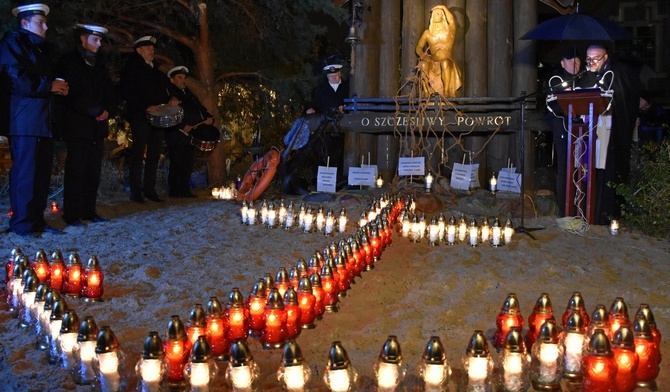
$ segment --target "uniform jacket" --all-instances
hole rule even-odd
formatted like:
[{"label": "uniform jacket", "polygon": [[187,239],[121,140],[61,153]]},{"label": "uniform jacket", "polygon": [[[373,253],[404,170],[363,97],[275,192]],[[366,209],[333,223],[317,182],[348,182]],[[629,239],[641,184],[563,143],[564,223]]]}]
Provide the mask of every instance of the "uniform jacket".
[{"label": "uniform jacket", "polygon": [[99,117],[106,109],[111,117],[115,115],[118,107],[118,99],[106,66],[101,55],[97,55],[94,66],[88,65],[80,49],[76,48],[65,55],[60,62],[59,73],[69,84],[69,95],[60,98],[62,105],[58,105],[62,112],[58,115],[59,127],[63,132],[62,136],[66,139],[82,139],[97,140],[108,136],[108,121],[97,121],[95,117]]},{"label": "uniform jacket", "polygon": [[140,55],[135,52],[130,55],[122,73],[121,78],[122,97],[127,101],[128,118],[132,120],[145,119],[147,107],[154,105],[159,105],[168,103],[170,97],[168,89],[169,81],[166,75],[159,71],[155,66],[153,67],[146,63]]},{"label": "uniform jacket", "polygon": [[50,57],[46,50],[44,43],[45,39],[25,29],[19,29],[5,34],[0,44],[0,84],[2,91],[2,98],[0,112],[0,128],[4,133],[8,128],[10,136],[23,136],[51,137],[51,112],[50,107],[52,82],[53,78]]},{"label": "uniform jacket", "polygon": [[184,111],[184,117],[182,123],[178,126],[181,127],[184,125],[195,125],[210,117],[213,117],[201,103],[193,93],[187,88],[183,90],[177,88],[174,84],[170,83],[170,96],[175,97],[181,101],[180,105]]},{"label": "uniform jacket", "polygon": [[318,85],[313,92],[313,96],[312,101],[308,107],[314,108],[316,112],[323,114],[327,114],[329,110],[334,108],[336,109],[341,105],[343,105],[344,99],[349,97],[349,88],[348,83],[342,80],[336,92],[329,83],[325,82]]}]

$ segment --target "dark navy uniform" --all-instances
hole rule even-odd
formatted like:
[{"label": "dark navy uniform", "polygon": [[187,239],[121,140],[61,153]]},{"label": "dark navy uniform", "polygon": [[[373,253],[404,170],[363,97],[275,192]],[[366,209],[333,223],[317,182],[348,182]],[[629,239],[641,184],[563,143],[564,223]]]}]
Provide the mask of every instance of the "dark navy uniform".
[{"label": "dark navy uniform", "polygon": [[0,71],[3,100],[2,121],[1,128],[8,131],[13,164],[10,171],[10,199],[12,215],[9,223],[10,231],[24,235],[33,232],[41,232],[47,229],[43,214],[47,204],[53,157],[53,144],[50,120],[51,116],[50,104],[53,75],[49,56],[44,45],[45,38],[24,29],[7,32],[0,43]]},{"label": "dark navy uniform", "polygon": [[104,150],[104,141],[108,134],[108,120],[95,120],[107,110],[110,117],[115,114],[118,102],[108,70],[101,56],[89,52],[79,44],[76,49],[66,54],[61,61],[61,74],[69,83],[70,89],[68,95],[62,98],[62,112],[59,116],[62,129],[62,135],[67,145],[67,155],[65,169],[64,194],[64,208],[63,219],[69,224],[84,220],[95,220],[98,216],[95,209],[101,173],[101,167]]}]

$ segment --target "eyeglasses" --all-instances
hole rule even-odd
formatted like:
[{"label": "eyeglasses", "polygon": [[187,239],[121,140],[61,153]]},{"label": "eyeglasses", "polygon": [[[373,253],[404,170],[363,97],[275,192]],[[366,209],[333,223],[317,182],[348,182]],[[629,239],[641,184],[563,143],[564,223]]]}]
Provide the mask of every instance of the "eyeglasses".
[{"label": "eyeglasses", "polygon": [[589,63],[599,64],[602,59],[608,54],[604,54],[598,58],[594,58],[586,57],[585,60],[588,64]]}]

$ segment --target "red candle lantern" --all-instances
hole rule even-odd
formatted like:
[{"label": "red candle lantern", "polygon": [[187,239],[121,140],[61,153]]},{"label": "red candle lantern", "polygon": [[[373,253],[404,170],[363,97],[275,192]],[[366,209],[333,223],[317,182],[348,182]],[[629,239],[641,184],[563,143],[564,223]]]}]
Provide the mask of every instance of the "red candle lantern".
[{"label": "red candle lantern", "polygon": [[617,371],[617,364],[610,346],[610,343],[603,329],[596,329],[590,340],[588,350],[583,361],[584,375],[583,392],[617,391],[616,379]]},{"label": "red candle lantern", "polygon": [[184,326],[178,315],[173,315],[168,325],[166,338],[164,342],[164,350],[167,367],[167,383],[169,388],[176,389],[185,387],[186,385],[183,369],[189,358],[188,339]]},{"label": "red candle lantern", "polygon": [[324,293],[324,298],[323,300],[326,312],[338,312],[338,291],[339,293],[337,282],[335,281],[332,269],[329,265],[323,265],[321,273],[321,282]]},{"label": "red candle lantern", "polygon": [[595,329],[603,329],[606,335],[611,339],[613,335],[611,333],[611,325],[608,312],[605,306],[606,305],[598,304],[592,315],[591,325],[589,327],[589,331],[588,336],[590,336],[594,333]]},{"label": "red candle lantern", "polygon": [[562,317],[562,324],[564,328],[567,324],[567,321],[570,314],[574,311],[578,312],[582,317],[587,327],[590,323],[590,319],[588,314],[586,310],[586,306],[583,298],[580,292],[573,292],[565,311]]},{"label": "red candle lantern", "polygon": [[497,348],[502,348],[505,342],[505,338],[512,327],[516,327],[522,330],[524,325],[524,320],[519,307],[518,300],[515,293],[509,293],[496,319],[496,325],[497,329],[494,338],[494,346]]},{"label": "red candle lantern", "polygon": [[660,332],[657,327],[654,316],[648,304],[642,303],[639,307],[636,313],[636,318],[640,315],[646,318],[647,322],[648,322],[652,332],[656,345],[660,348],[661,341],[662,337]]},{"label": "red candle lantern", "polygon": [[59,212],[59,204],[55,201],[51,203],[51,212],[55,214]]},{"label": "red candle lantern", "polygon": [[263,278],[265,290],[264,289],[266,300],[268,296],[269,298],[270,290],[275,287],[275,284],[274,279],[270,273],[265,273],[264,278]]},{"label": "red candle lantern", "polygon": [[228,340],[232,342],[237,339],[245,339],[248,335],[248,311],[245,307],[243,297],[238,287],[234,287],[229,294],[227,308],[225,314],[229,325]]},{"label": "red candle lantern", "polygon": [[532,312],[528,319],[528,324],[529,330],[526,338],[527,338],[528,347],[532,347],[544,322],[548,320],[555,320],[551,301],[547,293],[542,293],[536,302]]},{"label": "red candle lantern", "polygon": [[639,363],[639,358],[635,350],[634,335],[631,329],[626,326],[622,326],[615,334],[611,344],[614,356],[618,369],[616,377],[617,392],[631,392],[635,390],[636,386],[636,378],[635,374]]},{"label": "red candle lantern", "polygon": [[294,339],[298,337],[302,329],[300,319],[301,321],[301,311],[298,298],[298,294],[291,286],[284,295],[284,304],[287,318],[286,322],[287,332],[287,339]]},{"label": "red candle lantern", "polygon": [[49,269],[47,261],[47,257],[45,252],[43,249],[39,249],[36,254],[36,256],[31,266],[31,267],[38,277],[40,282],[46,282],[49,277]]},{"label": "red candle lantern", "polygon": [[362,248],[365,254],[365,270],[368,271],[374,269],[374,256],[373,252],[374,252],[373,248],[370,242],[369,236],[365,232],[361,236],[361,240]]},{"label": "red candle lantern", "polygon": [[204,309],[202,304],[195,304],[189,315],[189,319],[186,328],[186,332],[188,339],[190,347],[196,342],[199,336],[206,336],[207,330],[207,317]]},{"label": "red candle lantern", "polygon": [[309,267],[307,263],[303,258],[299,258],[295,266],[297,269],[299,273],[299,278],[305,277],[309,277]]},{"label": "red candle lantern", "polygon": [[84,271],[81,290],[81,295],[86,302],[95,302],[102,301],[104,275],[99,264],[99,262],[96,256],[91,256]]},{"label": "red candle lantern", "polygon": [[264,348],[268,349],[273,348],[281,348],[284,342],[287,338],[287,315],[282,298],[279,292],[276,288],[273,288],[269,294],[265,308],[265,326],[262,339],[263,340]]},{"label": "red candle lantern", "polygon": [[373,257],[373,262],[379,261],[382,251],[382,241],[380,237],[379,230],[376,225],[373,225],[371,231],[370,239],[369,239]]},{"label": "red candle lantern", "polygon": [[319,274],[311,274],[309,278],[312,287],[312,291],[315,297],[315,303],[314,307],[315,313],[317,319],[321,319],[325,311],[325,305],[324,301],[325,297],[325,292],[322,285],[321,279]]},{"label": "red candle lantern", "polygon": [[301,310],[300,323],[302,328],[311,329],[315,328],[314,321],[316,317],[315,307],[316,303],[316,298],[313,292],[313,289],[309,278],[305,277],[301,278],[297,292],[300,310]]},{"label": "red candle lantern", "polygon": [[63,282],[62,293],[67,296],[79,297],[82,286],[82,266],[80,256],[74,251],[70,256],[66,265],[63,277]]},{"label": "red candle lantern", "polygon": [[49,283],[51,288],[61,291],[62,290],[65,267],[63,260],[63,256],[59,250],[55,250],[52,254],[51,259],[49,266]]},{"label": "red candle lantern", "polygon": [[350,287],[350,279],[349,270],[347,270],[345,259],[345,251],[340,251],[335,259],[336,266],[335,273],[338,277],[338,294],[341,298],[346,296],[346,292]]},{"label": "red candle lantern", "polygon": [[21,248],[16,245],[11,252],[9,257],[5,264],[5,285],[9,290],[9,284],[11,280],[14,268],[15,260],[19,257],[23,255]]},{"label": "red candle lantern", "polygon": [[265,283],[262,279],[256,282],[248,299],[249,319],[249,327],[251,335],[255,335],[260,334],[265,326],[265,320],[264,316],[266,300],[265,289]]},{"label": "red candle lantern", "polygon": [[659,373],[660,353],[659,348],[654,341],[653,335],[648,320],[643,316],[638,316],[633,325],[635,350],[639,358],[639,364],[635,373],[637,381],[637,386],[641,388],[649,388],[655,391],[655,381]]},{"label": "red candle lantern", "polygon": [[227,336],[229,327],[228,320],[223,317],[222,306],[219,300],[215,296],[211,296],[207,304],[207,310],[206,333],[207,340],[211,347],[213,357],[217,360],[225,360],[231,343]]},{"label": "red candle lantern", "polygon": [[293,266],[289,271],[288,276],[289,282],[289,286],[295,290],[298,286],[300,278],[300,273],[297,268],[297,267]]},{"label": "red candle lantern", "polygon": [[280,267],[280,268],[275,277],[275,286],[279,291],[280,296],[284,296],[289,287],[290,283],[289,277],[288,273],[284,267]]},{"label": "red candle lantern", "polygon": [[609,312],[609,317],[611,325],[611,337],[622,326],[630,326],[630,320],[626,303],[622,297],[616,297],[611,306]]},{"label": "red candle lantern", "polygon": [[309,259],[308,268],[308,275],[306,276],[310,276],[315,273],[319,275],[322,265],[322,264],[320,260],[321,255],[318,252]]}]

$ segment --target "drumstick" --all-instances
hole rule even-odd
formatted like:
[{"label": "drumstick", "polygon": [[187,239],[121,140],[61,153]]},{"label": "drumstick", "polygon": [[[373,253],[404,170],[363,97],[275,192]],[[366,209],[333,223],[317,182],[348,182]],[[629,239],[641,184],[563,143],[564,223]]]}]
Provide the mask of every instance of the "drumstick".
[{"label": "drumstick", "polygon": [[[207,121],[209,120],[204,120],[192,126],[191,129],[196,128],[200,125],[201,125]],[[181,129],[178,130],[182,132],[182,133],[188,136],[190,134]]]}]

